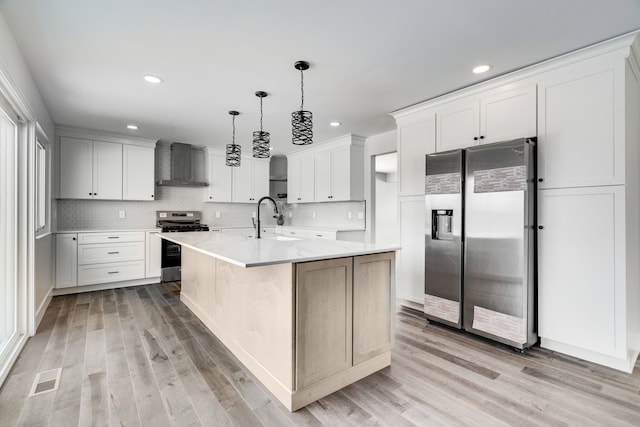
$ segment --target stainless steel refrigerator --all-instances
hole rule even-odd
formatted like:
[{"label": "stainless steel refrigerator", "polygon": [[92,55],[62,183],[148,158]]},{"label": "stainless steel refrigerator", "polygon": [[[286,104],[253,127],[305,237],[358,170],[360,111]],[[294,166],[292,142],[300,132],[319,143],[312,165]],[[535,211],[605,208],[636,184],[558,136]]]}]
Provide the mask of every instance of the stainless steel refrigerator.
[{"label": "stainless steel refrigerator", "polygon": [[428,155],[426,161],[425,198],[427,213],[427,232],[425,238],[425,311],[428,319],[464,329],[471,332],[523,350],[537,342],[535,311],[536,286],[535,281],[535,139],[528,138],[493,144],[488,144],[450,152]]}]

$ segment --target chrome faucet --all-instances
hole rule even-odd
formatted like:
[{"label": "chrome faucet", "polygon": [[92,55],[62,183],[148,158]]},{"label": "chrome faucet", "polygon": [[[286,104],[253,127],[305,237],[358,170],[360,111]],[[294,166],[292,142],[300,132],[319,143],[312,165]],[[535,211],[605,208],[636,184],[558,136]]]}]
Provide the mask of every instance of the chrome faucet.
[{"label": "chrome faucet", "polygon": [[271,201],[273,205],[274,209],[275,217],[279,214],[277,206],[275,200],[268,196],[263,196],[265,197],[260,198],[258,202],[257,203],[257,231],[256,238],[260,238],[261,236],[261,231],[260,210],[260,206],[261,204],[265,199]]}]

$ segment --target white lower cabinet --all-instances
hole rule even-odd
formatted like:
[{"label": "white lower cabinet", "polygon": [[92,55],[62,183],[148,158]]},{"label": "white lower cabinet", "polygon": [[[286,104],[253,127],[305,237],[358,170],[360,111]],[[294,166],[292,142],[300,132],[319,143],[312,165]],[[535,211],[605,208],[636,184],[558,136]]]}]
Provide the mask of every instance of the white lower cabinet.
[{"label": "white lower cabinet", "polygon": [[161,241],[156,231],[132,231],[130,232],[100,232],[62,233],[56,235],[56,289],[104,284],[149,278],[154,279],[160,277]]},{"label": "white lower cabinet", "polygon": [[154,277],[159,277],[161,274],[161,256],[162,240],[159,236],[157,231],[146,231],[146,260],[145,277],[149,278]]},{"label": "white lower cabinet", "polygon": [[625,223],[625,186],[606,186],[581,188],[540,190],[539,194],[540,208],[539,212],[538,253],[539,334],[545,347],[562,350],[569,345],[584,358],[599,362],[598,357],[607,356],[625,359],[627,350],[627,328],[625,312],[627,293],[624,258],[615,255],[625,251],[626,242]]},{"label": "white lower cabinet", "polygon": [[56,262],[55,285],[56,289],[76,287],[78,283],[77,278],[77,233],[56,234]]},{"label": "white lower cabinet", "polygon": [[399,202],[400,234],[400,245],[402,249],[397,256],[397,273],[396,296],[402,301],[417,304],[420,309],[424,303],[425,229],[425,205],[424,196],[413,196],[409,197],[400,197]]},{"label": "white lower cabinet", "polygon": [[84,285],[97,284],[127,280],[140,279],[145,277],[145,232],[123,232],[121,233],[78,233],[78,285]]}]

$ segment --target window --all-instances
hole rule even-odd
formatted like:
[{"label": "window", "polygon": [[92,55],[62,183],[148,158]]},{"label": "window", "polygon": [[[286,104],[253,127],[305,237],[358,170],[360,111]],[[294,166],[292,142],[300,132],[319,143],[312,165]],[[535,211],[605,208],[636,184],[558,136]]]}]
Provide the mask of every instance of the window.
[{"label": "window", "polygon": [[45,233],[50,230],[50,181],[49,177],[50,169],[49,165],[50,155],[49,145],[47,144],[46,139],[38,126],[36,141],[35,166],[35,226],[37,235]]}]

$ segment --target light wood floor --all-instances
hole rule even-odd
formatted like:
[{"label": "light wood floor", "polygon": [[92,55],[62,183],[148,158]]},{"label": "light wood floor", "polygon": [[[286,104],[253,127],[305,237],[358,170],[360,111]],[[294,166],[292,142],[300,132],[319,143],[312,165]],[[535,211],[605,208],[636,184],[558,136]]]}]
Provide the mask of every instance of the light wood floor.
[{"label": "light wood floor", "polygon": [[[176,285],[157,285],[88,293],[54,298],[36,335],[30,339],[0,392],[0,425],[51,426],[100,425],[123,426],[203,425],[270,426],[349,426],[353,425],[404,426],[470,425],[475,426],[513,425],[566,425],[595,426],[640,425],[640,366],[630,375],[536,348],[522,355],[507,348],[473,336],[426,323],[414,313],[402,311],[397,315],[396,337],[391,366],[294,413],[290,413],[265,390],[175,296],[179,292]],[[63,367],[59,390],[27,398],[36,372]]]}]

